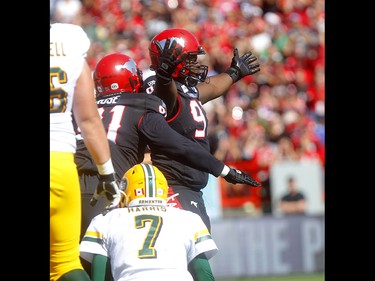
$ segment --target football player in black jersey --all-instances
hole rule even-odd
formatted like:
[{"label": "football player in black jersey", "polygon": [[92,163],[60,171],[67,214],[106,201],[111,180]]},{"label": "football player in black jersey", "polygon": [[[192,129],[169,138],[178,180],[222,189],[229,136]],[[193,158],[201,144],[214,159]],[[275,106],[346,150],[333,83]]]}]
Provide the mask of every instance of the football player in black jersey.
[{"label": "football player in black jersey", "polygon": [[[167,113],[165,103],[157,96],[140,92],[143,82],[141,73],[133,59],[126,55],[118,53],[113,53],[102,58],[98,63],[93,74],[95,85],[98,110],[105,127],[112,155],[112,160],[118,181],[120,181],[125,172],[133,166],[143,161],[145,149],[148,144],[152,151],[157,151],[169,158],[166,162],[177,163],[178,167],[192,172],[191,178],[197,176],[196,180],[200,182],[205,180],[202,176],[200,171],[211,174],[217,177],[227,170],[235,171],[226,180],[233,183],[244,183],[254,185],[260,185],[247,174],[229,167],[215,157],[206,149],[193,139],[189,139],[172,129],[168,124],[165,119]],[[75,161],[77,165],[80,178],[82,197],[82,229],[86,230],[92,218],[104,210],[104,203],[100,201],[96,204],[94,189],[97,185],[98,179],[98,171],[84,144],[78,128],[76,128],[77,134],[77,151],[75,155]],[[169,54],[171,61],[176,61],[175,57],[180,53],[171,48],[164,51]],[[180,179],[181,175],[176,173],[175,178]]]},{"label": "football player in black jersey", "polygon": [[[145,77],[144,90],[151,92],[151,84],[155,90],[155,94],[160,97],[166,102],[168,109],[167,123],[179,134],[199,144],[205,151],[210,152],[209,140],[207,134],[207,119],[203,104],[226,93],[233,83],[248,75],[252,75],[260,70],[259,64],[255,62],[258,58],[249,51],[239,58],[238,50],[234,48],[234,55],[230,67],[223,73],[206,78],[208,70],[207,65],[201,65],[198,61],[198,56],[206,54],[195,36],[187,30],[179,28],[171,28],[163,31],[156,35],[151,41],[149,48],[151,63],[150,69],[157,75]],[[174,203],[178,207],[192,211],[200,215],[210,231],[210,222],[204,203],[202,190],[208,182],[208,175],[207,171],[192,166],[188,167],[175,159],[171,159],[167,154],[157,148],[151,150],[151,162],[160,169],[167,179],[170,186],[169,191],[170,203]],[[228,181],[233,183],[230,178],[238,172],[238,170],[227,167],[219,174]],[[172,56],[167,51],[174,48],[182,50]],[[248,183],[251,186],[260,186],[258,182]]]}]

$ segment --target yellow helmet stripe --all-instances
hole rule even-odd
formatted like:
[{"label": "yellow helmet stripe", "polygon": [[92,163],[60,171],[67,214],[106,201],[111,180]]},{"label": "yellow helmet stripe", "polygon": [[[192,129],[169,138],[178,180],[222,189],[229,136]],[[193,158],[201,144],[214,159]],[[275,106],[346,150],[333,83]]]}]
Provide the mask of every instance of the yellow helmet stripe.
[{"label": "yellow helmet stripe", "polygon": [[145,195],[146,197],[155,198],[157,197],[156,188],[156,178],[154,169],[148,164],[141,164],[141,166],[142,166],[145,178]]}]

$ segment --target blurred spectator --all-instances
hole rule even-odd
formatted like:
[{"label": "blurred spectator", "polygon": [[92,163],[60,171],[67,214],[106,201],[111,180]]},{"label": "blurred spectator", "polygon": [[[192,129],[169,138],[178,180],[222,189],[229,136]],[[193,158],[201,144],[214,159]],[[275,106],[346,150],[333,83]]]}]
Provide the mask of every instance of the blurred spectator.
[{"label": "blurred spectator", "polygon": [[82,2],[79,0],[56,0],[55,5],[54,15],[53,18],[54,22],[58,22],[75,24],[80,25],[82,24]]},{"label": "blurred spectator", "polygon": [[298,214],[304,214],[306,210],[306,202],[304,194],[300,191],[297,189],[295,178],[291,176],[291,177],[288,178],[287,182],[287,186],[288,190],[286,194],[282,196],[282,197],[279,203],[279,206],[283,214],[287,215]]},{"label": "blurred spectator", "polygon": [[299,157],[298,153],[296,152],[292,142],[290,138],[286,136],[282,136],[284,137],[280,138],[277,144],[275,151],[274,158],[274,162],[289,161],[298,161],[298,157]]},{"label": "blurred spectator", "polygon": [[50,0],[50,20],[53,21],[54,16],[55,12],[55,8],[57,0]]}]

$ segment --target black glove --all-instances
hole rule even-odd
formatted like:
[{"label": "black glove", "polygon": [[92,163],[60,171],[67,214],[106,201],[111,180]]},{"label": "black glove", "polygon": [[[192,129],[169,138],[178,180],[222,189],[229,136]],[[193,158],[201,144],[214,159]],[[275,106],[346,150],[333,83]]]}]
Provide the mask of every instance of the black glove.
[{"label": "black glove", "polygon": [[177,41],[174,39],[170,45],[170,40],[171,39],[167,38],[163,50],[161,50],[161,46],[157,45],[159,49],[158,63],[158,67],[156,71],[157,77],[162,84],[167,85],[172,81],[172,75],[175,71],[177,65],[183,61],[187,54],[181,55],[182,50],[181,46],[176,49]]},{"label": "black glove", "polygon": [[103,197],[105,201],[106,208],[111,208],[116,207],[119,203],[121,198],[120,197],[120,192],[116,178],[114,173],[107,175],[99,175],[99,182],[94,194],[90,201],[90,205],[93,206],[95,205],[100,197]]},{"label": "black glove", "polygon": [[256,181],[251,177],[247,174],[239,170],[231,167],[229,172],[226,176],[222,177],[228,182],[233,184],[242,183],[240,184],[245,184],[255,187],[262,185],[260,183]]},{"label": "black glove", "polygon": [[234,50],[234,56],[232,59],[231,65],[230,67],[226,69],[225,74],[226,73],[232,78],[233,82],[234,83],[246,76],[251,75],[259,71],[260,71],[260,65],[259,63],[251,64],[258,59],[257,58],[257,57],[250,52],[250,51],[244,54],[243,56],[239,57],[238,50],[236,47]]}]

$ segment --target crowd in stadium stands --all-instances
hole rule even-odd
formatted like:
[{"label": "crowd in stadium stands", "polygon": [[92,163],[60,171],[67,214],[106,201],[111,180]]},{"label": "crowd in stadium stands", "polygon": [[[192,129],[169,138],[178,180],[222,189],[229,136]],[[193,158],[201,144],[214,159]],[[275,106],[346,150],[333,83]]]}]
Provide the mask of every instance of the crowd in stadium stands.
[{"label": "crowd in stadium stands", "polygon": [[210,134],[217,143],[215,154],[220,160],[231,162],[240,161],[252,161],[262,170],[279,161],[286,160],[309,161],[319,161],[324,168],[325,162],[325,81],[324,54],[325,50],[324,33],[325,21],[324,0],[163,0],[51,0],[51,21],[73,22],[82,26],[92,41],[92,46],[88,54],[88,61],[93,70],[97,62],[106,54],[114,52],[122,52],[131,56],[142,70],[146,70],[150,63],[148,48],[150,40],[154,35],[166,28],[175,27],[185,28],[194,33],[207,53],[203,59],[210,69],[208,76],[216,72],[223,72],[230,63],[233,56],[233,47],[238,47],[240,56],[250,50],[256,55],[261,66],[261,71],[255,75],[248,76],[234,84],[226,95],[206,104]]}]

